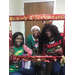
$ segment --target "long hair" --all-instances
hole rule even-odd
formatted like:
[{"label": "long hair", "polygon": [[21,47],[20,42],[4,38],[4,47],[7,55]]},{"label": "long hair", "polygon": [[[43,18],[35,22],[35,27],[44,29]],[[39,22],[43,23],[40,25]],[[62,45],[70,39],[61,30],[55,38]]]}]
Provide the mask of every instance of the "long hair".
[{"label": "long hair", "polygon": [[41,34],[40,32],[39,43],[39,48],[41,53],[43,49],[43,42],[45,39],[49,39],[48,38],[45,33],[47,31],[45,30],[50,30],[54,36],[55,38],[59,33],[58,28],[56,26],[49,23],[50,24],[45,24],[45,25],[42,29]]},{"label": "long hair", "polygon": [[23,39],[22,37],[23,42],[21,43],[21,47],[24,43],[24,38],[22,33],[21,32],[18,32],[14,33],[12,37],[13,41],[13,46],[14,44],[16,47],[15,41],[16,37],[20,35],[22,35]]}]

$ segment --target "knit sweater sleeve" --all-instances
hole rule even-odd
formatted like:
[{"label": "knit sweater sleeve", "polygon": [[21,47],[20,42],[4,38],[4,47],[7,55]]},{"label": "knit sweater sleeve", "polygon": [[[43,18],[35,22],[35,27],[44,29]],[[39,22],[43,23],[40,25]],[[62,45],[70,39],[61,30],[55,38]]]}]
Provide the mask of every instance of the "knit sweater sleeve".
[{"label": "knit sweater sleeve", "polygon": [[25,45],[23,45],[24,52],[25,51],[26,51],[28,55],[32,55],[32,50],[28,47]]},{"label": "knit sweater sleeve", "polygon": [[31,36],[30,34],[27,38],[27,46],[31,49],[32,49],[31,44]]}]

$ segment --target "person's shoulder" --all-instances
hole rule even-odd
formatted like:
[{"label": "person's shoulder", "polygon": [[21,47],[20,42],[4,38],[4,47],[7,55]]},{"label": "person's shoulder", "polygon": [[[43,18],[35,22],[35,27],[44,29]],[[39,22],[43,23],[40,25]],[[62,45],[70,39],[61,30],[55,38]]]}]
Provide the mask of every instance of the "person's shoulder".
[{"label": "person's shoulder", "polygon": [[27,40],[31,40],[32,38],[32,34],[28,36],[27,39]]},{"label": "person's shoulder", "polygon": [[32,36],[32,34],[27,37],[27,38],[31,38]]},{"label": "person's shoulder", "polygon": [[57,40],[58,39],[62,39],[61,33],[58,33],[55,39]]},{"label": "person's shoulder", "polygon": [[63,33],[59,33],[61,37],[65,34]]},{"label": "person's shoulder", "polygon": [[63,34],[64,33],[58,33],[57,36],[61,36],[62,38]]},{"label": "person's shoulder", "polygon": [[64,33],[59,33],[62,39],[63,39]]}]

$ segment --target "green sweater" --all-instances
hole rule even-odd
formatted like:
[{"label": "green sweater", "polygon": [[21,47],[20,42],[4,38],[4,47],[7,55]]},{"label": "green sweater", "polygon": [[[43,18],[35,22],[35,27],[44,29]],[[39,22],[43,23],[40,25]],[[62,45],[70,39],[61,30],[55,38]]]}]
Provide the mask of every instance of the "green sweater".
[{"label": "green sweater", "polygon": [[[20,56],[24,54],[23,46],[18,46],[20,47],[15,47],[14,50],[14,52],[15,50],[14,55],[18,56],[19,54]],[[21,62],[18,63],[19,68],[18,66],[16,69],[15,64],[10,64],[9,68],[9,72],[14,72],[18,71],[21,66]]]},{"label": "green sweater", "polygon": [[[32,34],[28,36],[27,39],[27,46],[31,49],[33,50],[34,46],[34,45],[38,44],[38,40],[36,43],[33,39],[32,36]],[[31,54],[34,55],[34,54],[35,53]]]}]

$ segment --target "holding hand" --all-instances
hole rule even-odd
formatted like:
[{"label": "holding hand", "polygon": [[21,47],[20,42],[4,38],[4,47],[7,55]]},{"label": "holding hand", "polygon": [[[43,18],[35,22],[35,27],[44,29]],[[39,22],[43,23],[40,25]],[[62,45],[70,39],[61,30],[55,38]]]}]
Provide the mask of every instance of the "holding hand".
[{"label": "holding hand", "polygon": [[9,60],[11,56],[14,55],[14,51],[15,52],[12,46],[11,48],[10,46],[9,51]]},{"label": "holding hand", "polygon": [[56,52],[61,55],[63,54],[63,50],[61,46],[60,48],[55,50],[55,52]]},{"label": "holding hand", "polygon": [[24,55],[27,56],[29,56],[29,54]]}]

